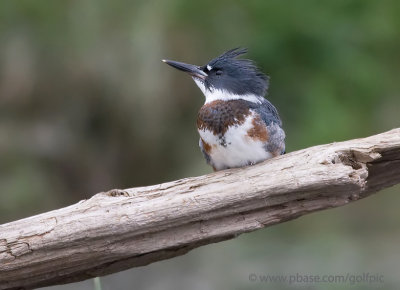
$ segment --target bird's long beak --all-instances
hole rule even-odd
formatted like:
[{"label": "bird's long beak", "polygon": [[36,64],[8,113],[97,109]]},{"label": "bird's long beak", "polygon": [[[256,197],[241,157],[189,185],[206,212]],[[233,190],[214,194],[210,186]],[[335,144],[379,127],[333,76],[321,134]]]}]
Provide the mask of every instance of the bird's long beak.
[{"label": "bird's long beak", "polygon": [[197,66],[196,65],[188,64],[181,62],[174,61],[170,60],[165,60],[163,59],[162,61],[175,68],[182,71],[186,72],[190,75],[204,80],[208,75]]}]

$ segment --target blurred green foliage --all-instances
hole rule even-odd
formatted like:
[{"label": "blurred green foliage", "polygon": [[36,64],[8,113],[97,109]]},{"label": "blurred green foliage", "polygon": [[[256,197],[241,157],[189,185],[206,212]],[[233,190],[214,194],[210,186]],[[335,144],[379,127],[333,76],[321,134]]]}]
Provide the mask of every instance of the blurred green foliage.
[{"label": "blurred green foliage", "polygon": [[[366,136],[400,126],[400,2],[395,0],[279,1],[189,1],[181,0],[159,1],[29,1],[5,1],[0,2],[0,223],[70,204],[100,191],[151,184],[210,172],[200,153],[195,123],[197,111],[203,102],[203,96],[190,78],[164,65],[160,60],[166,58],[201,64],[230,48],[240,46],[249,48],[249,55],[272,79],[268,98],[279,109],[287,135],[287,150],[291,151],[318,144]],[[308,251],[312,257],[307,269],[322,269],[335,255],[327,256],[323,249],[337,253],[341,248],[380,235],[379,243],[386,241],[394,248],[393,243],[400,240],[399,215],[395,203],[400,201],[398,187],[386,194],[336,211],[317,215],[248,236],[235,244],[221,244],[220,249],[232,249],[239,260],[251,265],[234,268],[242,275],[257,267],[252,272],[264,272],[262,250],[265,237],[273,238],[265,251],[281,253],[295,248],[300,266]],[[208,284],[202,289],[231,288],[213,276],[208,275]],[[248,283],[244,274],[238,289],[264,289],[268,285]],[[321,239],[314,243],[308,239],[313,232],[308,227],[322,228]],[[288,258],[267,256],[274,262],[281,260],[279,271],[293,261]],[[363,263],[358,256],[368,255],[375,246],[356,255],[355,272]],[[279,238],[290,239],[296,237],[305,247],[283,241]],[[201,259],[194,254],[184,262]],[[224,275],[229,275],[229,264],[225,264]],[[392,266],[400,266],[398,250],[396,262]],[[312,256],[314,249],[320,256]],[[374,260],[372,255],[365,263]]]}]

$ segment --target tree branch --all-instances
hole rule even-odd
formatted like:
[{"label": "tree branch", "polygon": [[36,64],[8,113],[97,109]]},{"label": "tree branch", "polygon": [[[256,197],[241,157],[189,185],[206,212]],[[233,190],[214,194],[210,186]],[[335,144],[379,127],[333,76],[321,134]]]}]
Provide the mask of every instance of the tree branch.
[{"label": "tree branch", "polygon": [[183,179],[158,185],[99,193],[89,199],[67,207],[9,223],[0,225],[0,289],[25,289],[78,281],[115,272],[184,254],[195,247],[233,238],[241,234],[295,218],[314,211],[340,206],[367,196],[379,190],[400,183],[400,128],[371,137],[318,146],[290,153],[251,167],[228,170],[197,177]]}]

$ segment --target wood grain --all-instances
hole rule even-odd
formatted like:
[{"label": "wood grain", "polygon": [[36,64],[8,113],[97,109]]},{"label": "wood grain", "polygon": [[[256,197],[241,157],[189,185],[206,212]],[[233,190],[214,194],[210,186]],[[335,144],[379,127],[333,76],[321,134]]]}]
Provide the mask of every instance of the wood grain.
[{"label": "wood grain", "polygon": [[287,154],[250,167],[228,170],[151,186],[104,192],[70,206],[20,220],[0,225],[0,289],[28,289],[78,281],[115,272],[184,254],[196,247],[233,238],[241,234],[293,219],[311,212],[344,205],[400,182],[400,128],[374,136],[313,147]]}]

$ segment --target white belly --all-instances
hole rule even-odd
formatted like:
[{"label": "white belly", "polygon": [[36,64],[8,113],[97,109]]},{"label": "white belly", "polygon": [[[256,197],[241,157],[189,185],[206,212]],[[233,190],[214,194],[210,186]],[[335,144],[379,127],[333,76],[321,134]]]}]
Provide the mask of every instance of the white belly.
[{"label": "white belly", "polygon": [[211,148],[209,152],[211,164],[218,170],[229,168],[239,167],[257,163],[270,158],[273,157],[272,154],[266,151],[264,142],[248,137],[248,131],[253,127],[252,122],[253,115],[249,115],[243,124],[237,126],[233,126],[228,129],[222,137],[213,134],[213,132],[206,129],[199,131],[200,136]]}]

